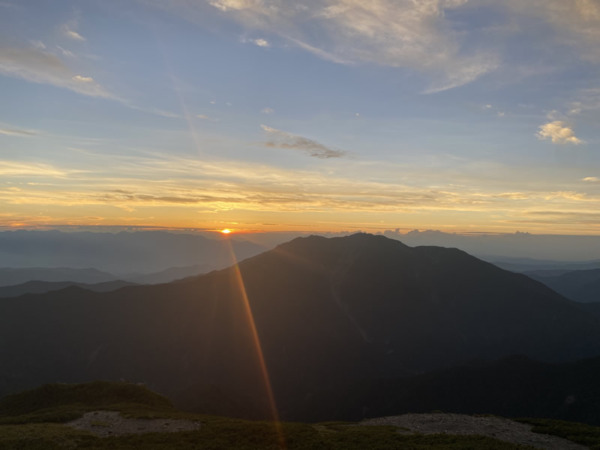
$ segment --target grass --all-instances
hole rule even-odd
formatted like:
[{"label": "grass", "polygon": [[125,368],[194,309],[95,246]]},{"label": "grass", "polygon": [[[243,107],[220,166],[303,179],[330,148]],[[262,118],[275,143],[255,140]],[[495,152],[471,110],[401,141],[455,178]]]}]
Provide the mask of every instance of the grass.
[{"label": "grass", "polygon": [[600,427],[579,423],[552,419],[534,418],[525,418],[523,419],[516,419],[521,422],[533,425],[532,431],[561,437],[586,446],[594,450],[600,450]]},{"label": "grass", "polygon": [[4,397],[0,401],[0,424],[53,423],[61,423],[70,421],[82,416],[86,412],[102,409],[107,410],[121,411],[125,414],[138,417],[154,418],[164,414],[177,414],[170,401],[164,397],[151,391],[143,386],[129,383],[123,383],[96,381],[95,382],[71,385],[67,384],[49,384],[30,390]]},{"label": "grass", "polygon": [[[280,441],[273,425],[267,422],[257,422],[218,418],[202,417],[203,425],[200,430],[190,432],[168,433],[154,433],[103,438],[96,437],[86,432],[73,430],[62,424],[42,424],[0,425],[0,449],[29,450],[81,449],[100,450],[108,449],[131,450],[143,449],[152,450],[198,449],[209,450],[234,449],[247,450],[269,449],[278,450]],[[394,427],[358,426],[348,426],[331,429],[325,424],[318,425],[294,423],[284,423],[282,427],[287,450],[329,449],[336,450],[371,449],[475,449],[506,450],[518,448],[528,449],[481,436],[421,435],[406,436],[398,434]],[[189,418],[200,419],[196,416]]]},{"label": "grass", "polygon": [[[256,450],[279,450],[283,439],[286,448],[292,450],[414,449],[481,449],[500,450],[532,448],[507,443],[483,436],[427,435],[409,435],[397,433],[397,428],[389,426],[362,426],[346,422],[325,422],[317,424],[283,423],[278,430],[272,423],[183,413],[174,409],[167,399],[141,386],[124,383],[95,382],[77,385],[53,384],[0,399],[0,450],[49,450],[78,449],[101,450],[106,449],[129,450],[186,450],[190,449],[217,450],[225,449]],[[101,438],[88,432],[73,429],[63,423],[81,416],[86,412],[100,409],[121,411],[124,416],[150,419],[154,418],[187,419],[202,423],[199,430],[173,433],[152,433]],[[556,435],[600,449],[600,428],[567,422],[533,419],[521,420],[534,425],[536,431]]]}]

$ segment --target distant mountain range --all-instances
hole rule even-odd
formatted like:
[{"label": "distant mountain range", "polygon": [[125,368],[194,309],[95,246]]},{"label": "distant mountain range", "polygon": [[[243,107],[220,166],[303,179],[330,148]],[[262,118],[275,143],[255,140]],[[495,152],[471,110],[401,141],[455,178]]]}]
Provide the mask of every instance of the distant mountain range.
[{"label": "distant mountain range", "polygon": [[114,281],[118,278],[115,275],[95,269],[48,268],[32,267],[34,268],[0,268],[0,286],[14,286],[32,281],[55,282],[66,282],[92,284]]},{"label": "distant mountain range", "polygon": [[[120,278],[127,275],[153,273],[176,267],[199,266],[202,272],[223,268],[231,265],[237,260],[241,260],[267,250],[262,246],[232,238],[217,240],[194,234],[183,234],[164,231],[124,232],[114,233],[42,231],[32,230],[0,231],[0,267],[41,268],[54,268],[58,267],[81,268],[93,267],[99,270],[113,274]],[[67,281],[65,280],[46,280],[50,281]]]},{"label": "distant mountain range", "polygon": [[557,292],[574,301],[589,303],[590,302],[600,302],[600,269],[593,269],[589,270],[576,270],[564,272],[547,271],[525,272],[528,276],[541,282],[548,286]]},{"label": "distant mountain range", "polygon": [[133,283],[119,280],[90,284],[82,283],[76,283],[68,281],[59,281],[55,282],[41,281],[33,281],[11,286],[0,286],[0,298],[4,298],[15,297],[26,294],[35,294],[46,293],[63,289],[74,286],[91,291],[98,292],[109,292],[127,286],[133,285]]},{"label": "distant mountain range", "polygon": [[597,317],[542,284],[523,275],[506,271],[455,249],[436,247],[410,247],[382,236],[359,234],[341,238],[306,237],[297,239],[243,261],[237,266],[169,284],[127,287],[103,294],[73,287],[50,293],[0,300],[0,394],[54,381],[75,382],[97,379],[140,381],[197,411],[209,412],[216,397],[226,399],[229,405],[243,404],[245,416],[267,416],[264,360],[282,418],[302,418],[327,406],[323,392],[340,392],[340,388],[375,380],[408,377],[481,359],[486,361],[517,354],[551,363],[600,355],[600,323]]}]

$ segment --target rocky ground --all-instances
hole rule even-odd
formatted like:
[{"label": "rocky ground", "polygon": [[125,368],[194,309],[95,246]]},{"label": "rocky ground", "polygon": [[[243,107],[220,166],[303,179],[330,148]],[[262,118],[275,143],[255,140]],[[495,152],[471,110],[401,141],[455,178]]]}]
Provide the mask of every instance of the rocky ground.
[{"label": "rocky ground", "polygon": [[172,432],[187,431],[199,429],[201,425],[199,422],[184,420],[162,419],[132,419],[123,417],[119,412],[109,411],[96,411],[87,413],[82,417],[66,424],[77,429],[88,431],[100,437],[115,436],[129,434],[138,434],[156,432]]},{"label": "rocky ground", "polygon": [[[399,433],[406,433],[467,435],[472,434],[488,436],[502,441],[550,450],[575,450],[586,449],[586,447],[558,437],[531,432],[532,426],[503,418],[490,416],[472,416],[459,414],[437,413],[429,414],[408,414],[370,419],[362,421],[359,425],[390,425],[398,427]],[[132,419],[123,417],[119,412],[109,411],[96,411],[87,413],[83,417],[66,424],[74,428],[88,431],[101,437],[157,432],[175,432],[200,429],[201,424],[196,421],[165,419]]]},{"label": "rocky ground", "polygon": [[558,437],[531,432],[532,426],[503,418],[488,416],[472,416],[459,414],[434,413],[430,414],[408,414],[364,420],[360,425],[390,425],[397,426],[402,433],[412,433],[431,434],[442,433],[456,435],[474,434],[488,436],[503,441],[517,444],[528,445],[538,448],[553,450],[572,450],[586,449],[586,447]]}]

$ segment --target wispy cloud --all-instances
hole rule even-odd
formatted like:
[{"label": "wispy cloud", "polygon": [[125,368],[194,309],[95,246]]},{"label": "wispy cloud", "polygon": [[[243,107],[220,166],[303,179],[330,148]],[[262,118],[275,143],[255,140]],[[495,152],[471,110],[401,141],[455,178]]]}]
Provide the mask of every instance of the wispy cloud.
[{"label": "wispy cloud", "polygon": [[0,124],[0,135],[8,136],[23,137],[30,137],[38,135],[38,131],[22,129],[11,127],[5,127]]},{"label": "wispy cloud", "polygon": [[266,36],[252,41],[257,45],[265,46],[269,44],[268,35],[277,35],[290,43],[323,59],[342,64],[374,64],[383,66],[412,69],[432,76],[433,83],[425,92],[435,93],[467,84],[496,69],[499,63],[499,57],[491,50],[484,53],[466,47],[465,31],[458,23],[446,19],[446,11],[460,8],[467,2],[462,0],[375,0],[366,2],[358,0],[308,0],[301,3],[261,0],[210,0],[206,3],[194,3],[182,0],[174,0],[167,5],[155,0],[145,0],[158,7],[173,11],[190,20],[203,21],[207,4],[253,31],[262,33]]},{"label": "wispy cloud", "polygon": [[63,25],[62,25],[60,29],[63,35],[70,39],[77,41],[81,41],[82,42],[87,40],[76,30],[78,26],[77,21],[72,21],[68,23]]},{"label": "wispy cloud", "polygon": [[0,161],[0,175],[5,176],[65,176],[68,172],[47,164],[38,164],[15,161]]},{"label": "wispy cloud", "polygon": [[297,150],[307,154],[310,156],[322,159],[345,157],[346,152],[329,148],[322,144],[310,139],[273,128],[262,124],[261,127],[268,135],[270,139],[264,143],[264,146]]},{"label": "wispy cloud", "polygon": [[590,183],[600,183],[600,178],[598,177],[584,177],[582,180],[582,181]]},{"label": "wispy cloud", "polygon": [[564,121],[556,120],[540,126],[537,134],[535,135],[541,140],[547,140],[547,139],[556,144],[572,144],[576,145],[584,142],[575,136],[574,132]]},{"label": "wispy cloud", "polygon": [[[369,163],[352,160],[339,160],[339,171],[332,172],[331,167],[306,170],[286,169],[265,164],[236,161],[210,161],[159,154],[144,153],[137,156],[90,152],[88,164],[76,167],[62,167],[25,162],[0,161],[0,171],[4,184],[0,189],[0,205],[12,205],[9,210],[38,221],[40,209],[48,212],[46,222],[67,220],[73,207],[93,206],[94,216],[106,217],[108,223],[122,223],[123,218],[142,224],[168,224],[171,219],[192,216],[199,211],[221,220],[232,217],[241,218],[250,211],[257,211],[276,220],[288,220],[290,211],[310,224],[326,218],[340,225],[359,216],[363,224],[370,221],[380,227],[380,219],[409,221],[420,217],[429,218],[432,212],[466,216],[471,220],[493,216],[499,226],[510,229],[520,223],[536,223],[547,220],[549,225],[537,229],[556,230],[557,223],[573,229],[589,220],[583,215],[577,216],[577,211],[600,211],[600,196],[574,190],[554,191],[555,183],[551,181],[534,189],[524,189],[522,184],[507,176],[498,183],[481,183],[482,178],[459,176],[464,185],[456,185],[456,172],[436,169],[428,172],[413,166],[385,163]],[[556,211],[564,214],[545,218],[539,208],[540,203],[547,212]],[[358,176],[366,171],[373,175],[368,179]]]},{"label": "wispy cloud", "polygon": [[508,0],[507,4],[515,10],[545,19],[561,33],[562,42],[579,49],[582,56],[595,62],[600,62],[600,4],[594,0],[579,0],[575,1],[553,0]]},{"label": "wispy cloud", "polygon": [[35,48],[0,47],[0,73],[9,76],[24,79],[32,82],[51,85],[68,89],[81,94],[94,97],[114,98],[115,97],[92,78],[86,75],[74,73],[59,57],[52,53]]}]

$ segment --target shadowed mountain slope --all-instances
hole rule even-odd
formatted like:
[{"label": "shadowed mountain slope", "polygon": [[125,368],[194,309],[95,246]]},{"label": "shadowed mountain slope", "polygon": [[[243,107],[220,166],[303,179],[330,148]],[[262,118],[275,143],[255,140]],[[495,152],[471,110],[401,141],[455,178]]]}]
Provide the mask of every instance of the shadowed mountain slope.
[{"label": "shadowed mountain slope", "polygon": [[[582,422],[598,425],[600,421],[600,388],[598,381],[600,374],[600,357],[565,363],[542,363],[520,356],[511,356],[492,362],[474,361],[470,364],[408,377],[366,380],[322,393],[316,410],[321,414],[317,418],[334,416],[349,420],[409,413],[425,413],[437,410],[448,413],[493,414],[508,417],[541,417]],[[306,407],[312,410],[312,405]]]},{"label": "shadowed mountain slope", "polygon": [[285,418],[296,418],[320,391],[361,380],[405,376],[481,358],[492,359],[517,353],[548,361],[559,361],[600,354],[600,327],[597,319],[540,283],[485,263],[459,250],[434,247],[409,247],[381,236],[361,234],[340,238],[302,237],[244,261],[238,266],[172,284],[129,287],[107,293],[91,293],[75,287],[47,294],[0,300],[0,329],[4,330],[0,347],[0,390],[5,392],[54,381],[75,382],[101,378],[142,381],[188,407],[204,412],[213,412],[201,393],[225,391],[229,399],[243,398],[260,417],[267,408],[263,374],[248,311],[252,313],[280,411]]}]

